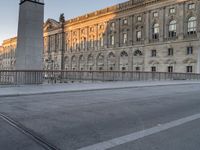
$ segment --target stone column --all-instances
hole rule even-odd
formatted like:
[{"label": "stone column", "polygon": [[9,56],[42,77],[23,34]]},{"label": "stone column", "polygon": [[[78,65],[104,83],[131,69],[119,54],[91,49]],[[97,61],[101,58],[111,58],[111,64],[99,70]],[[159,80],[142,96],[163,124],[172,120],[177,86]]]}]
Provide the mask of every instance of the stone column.
[{"label": "stone column", "polygon": [[129,28],[128,33],[128,45],[133,45],[133,27],[132,29],[133,23],[133,16],[130,16],[128,20],[128,30]]},{"label": "stone column", "polygon": [[178,25],[178,37],[179,39],[183,39],[184,37],[184,30],[185,16],[184,12],[185,6],[184,8],[184,3],[180,3],[178,7],[177,14],[178,12],[178,20],[179,18]]},{"label": "stone column", "polygon": [[[200,48],[198,48],[197,53],[197,73],[200,73]],[[199,40],[199,42],[200,42],[200,41]]]},{"label": "stone column", "polygon": [[146,12],[145,18],[146,22],[146,26],[145,27],[146,32],[145,35],[146,33],[145,37],[146,35],[145,42],[145,43],[149,43],[150,35],[150,12]]},{"label": "stone column", "polygon": [[114,43],[115,47],[120,47],[121,43],[120,44],[121,40],[121,19],[117,19],[116,22],[116,29],[114,37],[115,35],[115,45]]},{"label": "stone column", "polygon": [[165,7],[164,12],[164,23],[165,21],[164,26],[164,30],[163,28],[164,36],[164,40],[168,38],[168,31],[169,25],[168,27],[169,23],[168,17],[168,13]]},{"label": "stone column", "polygon": [[160,34],[159,32],[160,35],[159,40],[162,42],[164,39],[164,35],[165,21],[165,8],[162,8],[160,11],[160,26],[159,24],[160,28]]}]

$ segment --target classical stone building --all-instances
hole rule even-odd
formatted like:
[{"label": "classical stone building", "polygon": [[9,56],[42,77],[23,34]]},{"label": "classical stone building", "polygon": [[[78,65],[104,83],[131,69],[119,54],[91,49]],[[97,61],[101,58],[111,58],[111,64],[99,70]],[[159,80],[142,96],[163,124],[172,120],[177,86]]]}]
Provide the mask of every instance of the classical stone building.
[{"label": "classical stone building", "polygon": [[15,36],[14,38],[8,39],[3,41],[3,43],[1,47],[0,58],[0,69],[5,70],[11,70],[15,69],[15,53],[17,41],[17,39]]},{"label": "classical stone building", "polygon": [[129,0],[129,1],[91,13],[69,20],[65,21],[62,14],[59,21],[48,19],[44,25],[44,69],[84,70],[107,70],[146,71],[175,72],[200,72],[200,27],[199,23],[200,17],[200,0]]},{"label": "classical stone building", "polygon": [[0,69],[2,69],[3,65],[2,66],[3,54],[3,46],[0,46]]}]

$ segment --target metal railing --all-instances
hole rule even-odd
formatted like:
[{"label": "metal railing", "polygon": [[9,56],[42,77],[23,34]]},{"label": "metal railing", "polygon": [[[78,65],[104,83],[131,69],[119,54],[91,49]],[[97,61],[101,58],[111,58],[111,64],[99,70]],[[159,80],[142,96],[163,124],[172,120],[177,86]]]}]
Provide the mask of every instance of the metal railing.
[{"label": "metal railing", "polygon": [[137,81],[156,80],[200,80],[200,74],[190,73],[178,73],[156,72],[152,72],[120,71],[46,71],[36,70],[30,71],[18,70],[2,70],[4,71],[0,71],[0,85],[8,85],[29,84],[36,84],[49,83],[53,84],[58,83],[63,83],[81,81]]}]

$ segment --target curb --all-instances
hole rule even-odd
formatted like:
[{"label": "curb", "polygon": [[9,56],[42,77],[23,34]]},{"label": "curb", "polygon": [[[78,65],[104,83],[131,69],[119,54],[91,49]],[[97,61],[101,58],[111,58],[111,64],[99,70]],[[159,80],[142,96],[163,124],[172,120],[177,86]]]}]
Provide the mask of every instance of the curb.
[{"label": "curb", "polygon": [[14,97],[25,96],[40,95],[56,94],[63,93],[70,93],[83,92],[98,91],[116,90],[121,89],[128,89],[132,88],[133,89],[138,88],[153,87],[157,87],[161,86],[160,87],[170,86],[174,85],[172,86],[188,85],[200,84],[200,83],[175,83],[173,84],[168,84],[152,85],[147,85],[135,86],[119,87],[102,88],[90,89],[74,90],[61,91],[49,92],[41,92],[35,93],[19,94],[10,94],[0,95],[0,97]]}]

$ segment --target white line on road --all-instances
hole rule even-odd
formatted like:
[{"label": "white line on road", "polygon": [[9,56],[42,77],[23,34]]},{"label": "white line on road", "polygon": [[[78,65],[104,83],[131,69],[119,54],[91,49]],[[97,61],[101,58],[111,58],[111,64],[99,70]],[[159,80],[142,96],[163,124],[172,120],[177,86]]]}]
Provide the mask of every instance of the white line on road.
[{"label": "white line on road", "polygon": [[200,119],[200,114],[196,114],[194,115],[177,120],[163,124],[161,124],[157,126],[144,130],[136,132],[131,134],[116,138],[106,141],[89,146],[78,149],[79,150],[104,150],[121,145],[129,142],[133,142],[134,141],[145,137],[159,132],[167,130],[171,128],[176,127],[181,125],[195,120]]}]

